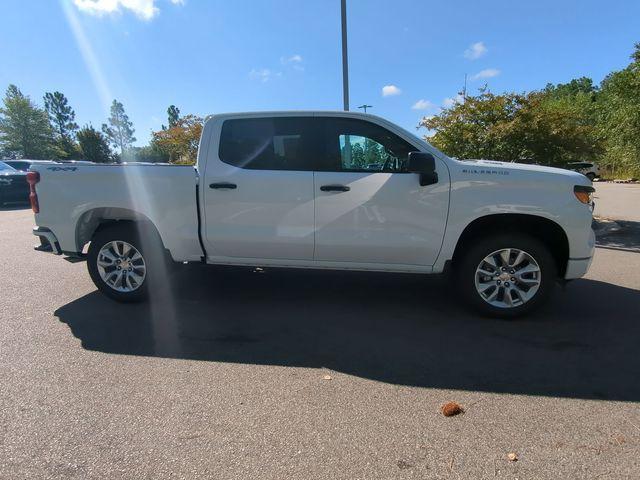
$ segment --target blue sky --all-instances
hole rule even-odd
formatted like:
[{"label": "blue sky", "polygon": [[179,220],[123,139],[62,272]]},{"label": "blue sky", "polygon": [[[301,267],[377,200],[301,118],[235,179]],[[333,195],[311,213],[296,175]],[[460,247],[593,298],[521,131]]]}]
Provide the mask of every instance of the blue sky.
[{"label": "blue sky", "polygon": [[[0,90],[14,83],[41,105],[45,91],[63,91],[75,109],[77,123],[101,126],[108,114],[108,104],[113,97],[121,101],[135,126],[138,146],[147,142],[151,132],[166,122],[166,108],[173,103],[184,113],[207,114],[219,112],[291,109],[342,109],[339,0],[3,0],[0,9]],[[602,2],[590,0],[483,0],[433,1],[403,0],[348,0],[351,109],[364,103],[375,106],[371,111],[413,130],[422,116],[435,113],[461,89],[465,73],[469,75],[468,89],[474,91],[486,82],[494,92],[524,91],[586,75],[598,82],[609,72],[627,66],[634,42],[640,42],[640,2],[636,0]]]}]

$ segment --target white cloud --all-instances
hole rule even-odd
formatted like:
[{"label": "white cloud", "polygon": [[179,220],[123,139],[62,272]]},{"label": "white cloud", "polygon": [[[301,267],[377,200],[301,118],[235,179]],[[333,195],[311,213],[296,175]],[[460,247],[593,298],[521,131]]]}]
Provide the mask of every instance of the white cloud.
[{"label": "white cloud", "polygon": [[469,48],[464,51],[464,57],[471,60],[475,60],[480,58],[485,55],[488,51],[487,47],[485,46],[483,42],[477,42],[472,44]]},{"label": "white cloud", "polygon": [[295,63],[301,63],[303,60],[302,56],[298,54],[295,54],[288,57],[281,57],[281,62],[282,64]]},{"label": "white cloud", "polygon": [[454,97],[449,97],[444,99],[442,103],[443,107],[448,108],[449,108],[455,105],[463,102],[464,98],[461,94],[458,94]]},{"label": "white cloud", "polygon": [[[158,14],[160,10],[155,6],[156,0],[73,0],[74,4],[79,10],[88,14],[99,16],[110,14],[120,13],[124,10],[128,10],[133,13],[138,17],[144,20],[150,20]],[[170,0],[172,4],[181,6],[185,4],[185,0]]]},{"label": "white cloud", "polygon": [[382,89],[382,95],[383,97],[400,95],[402,93],[401,89],[394,85],[384,85]]},{"label": "white cloud", "polygon": [[479,72],[471,77],[471,80],[475,80],[492,78],[497,76],[501,73],[500,70],[496,69],[486,69]]},{"label": "white cloud", "polygon": [[304,71],[304,66],[302,65],[303,59],[302,55],[295,54],[288,57],[284,56],[280,58],[280,62],[282,65],[289,66],[295,70],[300,72]]},{"label": "white cloud", "polygon": [[283,72],[275,72],[267,68],[261,68],[259,69],[252,69],[249,74],[249,78],[261,81],[262,83],[266,83],[274,77],[281,77]]},{"label": "white cloud", "polygon": [[421,99],[414,104],[411,108],[415,110],[426,110],[434,107],[435,105],[431,102],[429,100]]}]

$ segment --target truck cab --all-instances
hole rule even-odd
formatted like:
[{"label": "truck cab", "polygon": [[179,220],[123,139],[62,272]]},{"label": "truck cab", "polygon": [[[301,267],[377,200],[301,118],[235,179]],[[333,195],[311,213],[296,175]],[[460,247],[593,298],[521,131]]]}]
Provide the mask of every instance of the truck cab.
[{"label": "truck cab", "polygon": [[202,136],[212,143],[201,147],[207,158],[198,157],[198,168],[202,177],[203,235],[208,260],[213,263],[254,264],[257,258],[263,263],[302,267],[311,261],[319,268],[337,268],[348,265],[357,269],[430,272],[439,252],[446,225],[450,183],[448,169],[443,161],[433,160],[438,181],[430,185],[419,186],[419,175],[409,170],[409,153],[421,150],[413,138],[359,115],[284,114],[250,115],[214,117],[207,122]]}]

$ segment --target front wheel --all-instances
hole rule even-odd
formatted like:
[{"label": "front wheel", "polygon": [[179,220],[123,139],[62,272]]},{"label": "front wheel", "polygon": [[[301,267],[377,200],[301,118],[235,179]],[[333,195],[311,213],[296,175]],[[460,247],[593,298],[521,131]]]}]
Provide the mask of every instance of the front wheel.
[{"label": "front wheel", "polygon": [[554,290],[557,273],[555,261],[546,246],[533,237],[520,234],[503,234],[481,239],[464,253],[457,267],[457,281],[467,302],[483,315],[501,318],[513,318],[527,314],[545,302]]},{"label": "front wheel", "polygon": [[90,243],[87,258],[87,265],[89,273],[96,287],[103,293],[116,301],[125,302],[137,302],[145,300],[148,296],[149,284],[166,272],[166,266],[163,248],[158,236],[146,229],[141,229],[138,224],[126,222],[121,224],[116,223],[97,232]]}]

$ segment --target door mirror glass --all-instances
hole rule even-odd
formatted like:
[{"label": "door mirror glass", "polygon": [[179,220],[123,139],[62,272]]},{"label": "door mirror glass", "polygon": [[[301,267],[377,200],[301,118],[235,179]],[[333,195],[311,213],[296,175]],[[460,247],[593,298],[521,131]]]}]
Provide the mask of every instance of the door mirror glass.
[{"label": "door mirror glass", "polygon": [[434,184],[438,182],[438,177],[435,166],[435,159],[432,154],[425,152],[419,152],[410,152],[408,159],[408,168],[409,172],[420,174],[420,185],[423,186]]},{"label": "door mirror glass", "polygon": [[435,172],[435,159],[432,154],[424,152],[419,152],[415,151],[409,153],[409,159],[408,170],[413,173],[431,173]]}]

